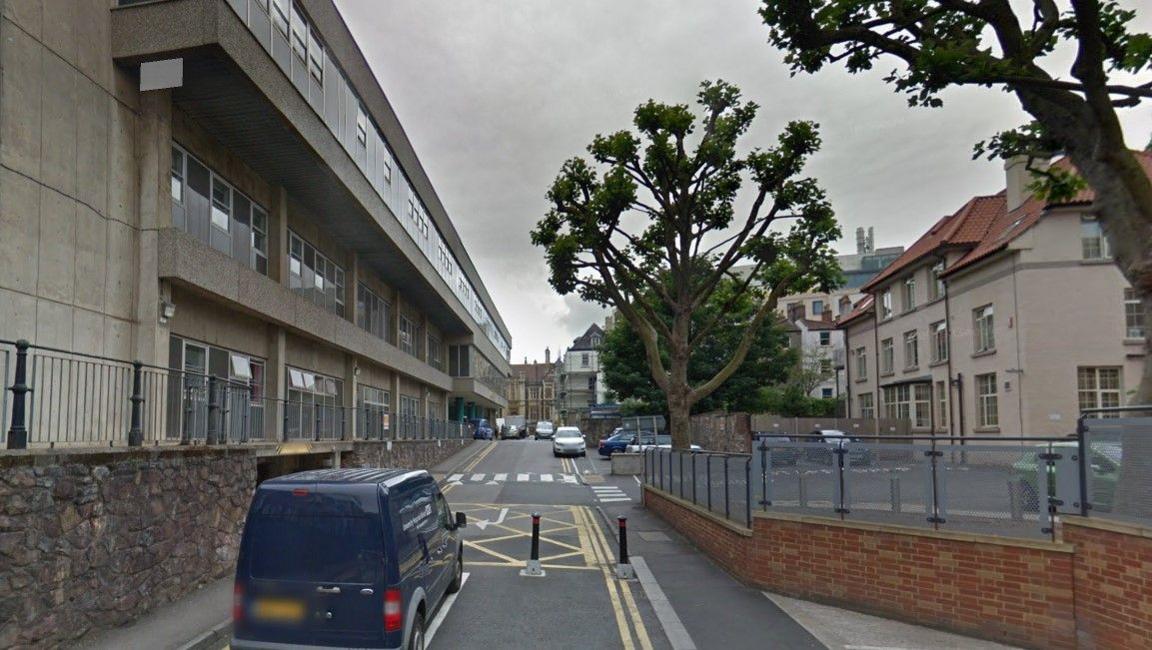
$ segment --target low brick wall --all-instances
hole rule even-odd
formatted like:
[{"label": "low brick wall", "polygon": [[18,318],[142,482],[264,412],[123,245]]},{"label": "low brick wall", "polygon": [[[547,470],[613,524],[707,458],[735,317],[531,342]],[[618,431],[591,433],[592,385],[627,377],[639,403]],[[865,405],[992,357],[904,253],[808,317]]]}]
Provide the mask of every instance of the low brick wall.
[{"label": "low brick wall", "polygon": [[431,468],[449,458],[456,453],[475,443],[470,439],[450,440],[356,441],[351,452],[344,452],[341,457],[341,465],[345,467],[370,467]]},{"label": "low brick wall", "polygon": [[1060,530],[1064,540],[1075,545],[1076,614],[1080,647],[1093,649],[1130,648],[1152,648],[1152,529],[1089,518],[1065,517]]},{"label": "low brick wall", "polygon": [[109,451],[66,453],[15,453],[0,456],[0,648],[56,647],[93,629],[122,625],[158,605],[180,598],[204,583],[231,573],[256,474],[256,457],[250,450],[202,449]]},{"label": "low brick wall", "polygon": [[814,517],[754,516],[752,530],[737,526],[685,501],[646,487],[644,503],[739,579],[760,588],[987,639],[1031,648],[1071,648],[1076,646],[1072,545],[1022,541],[959,533],[948,533]]}]

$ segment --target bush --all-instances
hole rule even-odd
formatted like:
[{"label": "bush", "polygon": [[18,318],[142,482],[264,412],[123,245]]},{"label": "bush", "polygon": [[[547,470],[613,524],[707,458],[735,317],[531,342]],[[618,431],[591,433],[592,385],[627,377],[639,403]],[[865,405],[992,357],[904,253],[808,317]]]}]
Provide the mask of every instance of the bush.
[{"label": "bush", "polygon": [[815,398],[808,395],[798,386],[790,385],[761,388],[759,392],[759,402],[757,412],[766,413],[787,417],[838,417],[842,400],[835,398]]}]

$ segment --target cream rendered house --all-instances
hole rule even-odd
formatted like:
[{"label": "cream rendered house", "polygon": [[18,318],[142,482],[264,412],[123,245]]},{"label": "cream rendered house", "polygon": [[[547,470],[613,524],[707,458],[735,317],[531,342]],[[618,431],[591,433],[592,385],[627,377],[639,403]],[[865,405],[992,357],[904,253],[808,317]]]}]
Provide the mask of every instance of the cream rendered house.
[{"label": "cream rendered house", "polygon": [[[1144,361],[1144,313],[1109,254],[1107,243],[1091,211],[1092,194],[1086,191],[1067,204],[1050,204],[1031,196],[1026,188],[1030,180],[1022,160],[1006,163],[1006,189],[994,195],[975,197],[958,211],[940,220],[884,271],[862,288],[868,295],[837,321],[846,334],[849,410],[853,417],[895,417],[911,419],[914,431],[956,435],[1057,436],[1073,433],[1080,409],[1124,404],[1127,392],[1138,384]],[[1152,171],[1152,154],[1140,153],[1141,162]]]}]

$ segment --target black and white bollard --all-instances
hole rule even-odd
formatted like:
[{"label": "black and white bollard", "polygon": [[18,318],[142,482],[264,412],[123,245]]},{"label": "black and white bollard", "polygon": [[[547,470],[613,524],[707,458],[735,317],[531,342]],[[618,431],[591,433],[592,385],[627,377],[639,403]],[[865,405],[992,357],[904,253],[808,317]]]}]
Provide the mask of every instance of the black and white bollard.
[{"label": "black and white bollard", "polygon": [[540,513],[532,513],[532,529],[530,558],[527,562],[526,567],[520,571],[520,576],[533,577],[545,577],[545,572],[541,567],[539,557]]},{"label": "black and white bollard", "polygon": [[618,516],[619,557],[616,572],[618,578],[624,580],[633,579],[635,576],[633,568],[629,561],[627,542],[627,518],[624,516]]}]

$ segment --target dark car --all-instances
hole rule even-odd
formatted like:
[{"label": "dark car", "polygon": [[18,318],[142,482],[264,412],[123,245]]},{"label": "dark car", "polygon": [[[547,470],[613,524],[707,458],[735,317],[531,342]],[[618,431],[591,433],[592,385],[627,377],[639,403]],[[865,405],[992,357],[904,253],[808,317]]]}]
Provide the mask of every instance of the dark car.
[{"label": "dark car", "polygon": [[467,421],[473,430],[473,439],[486,440],[490,440],[494,439],[494,431],[488,420],[481,418],[474,418]]},{"label": "dark car", "polygon": [[[772,467],[783,466],[795,466],[800,458],[800,448],[789,445],[797,441],[790,437],[770,435],[758,438],[753,447],[753,452],[758,453],[762,444],[766,447],[766,451],[770,454],[770,463]],[[786,443],[778,447],[778,443]]]},{"label": "dark car", "polygon": [[637,437],[635,431],[619,431],[599,442],[598,449],[600,456],[608,458],[615,453],[624,452],[629,444],[633,444]]},{"label": "dark car", "polygon": [[312,647],[334,647],[423,649],[426,625],[446,596],[460,589],[463,577],[461,527],[465,525],[464,513],[453,514],[433,478],[425,471],[362,469],[329,469],[308,471],[268,480],[257,488],[249,510],[237,560],[233,608],[233,649],[242,650]]}]

